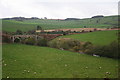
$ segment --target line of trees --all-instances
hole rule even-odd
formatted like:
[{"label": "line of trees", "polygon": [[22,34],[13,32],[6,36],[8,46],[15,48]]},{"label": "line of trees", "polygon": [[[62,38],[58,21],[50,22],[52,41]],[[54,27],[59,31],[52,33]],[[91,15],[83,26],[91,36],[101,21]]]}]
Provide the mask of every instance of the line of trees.
[{"label": "line of trees", "polygon": [[120,43],[116,42],[118,41],[113,41],[111,44],[103,46],[96,46],[94,45],[90,42],[82,42],[77,40],[64,38],[60,38],[62,39],[56,39],[49,42],[48,45],[50,47],[61,49],[66,50],[77,52],[86,54],[91,55],[98,55],[103,57],[116,58],[116,59],[120,58],[120,56],[118,54],[118,50],[120,50]]}]

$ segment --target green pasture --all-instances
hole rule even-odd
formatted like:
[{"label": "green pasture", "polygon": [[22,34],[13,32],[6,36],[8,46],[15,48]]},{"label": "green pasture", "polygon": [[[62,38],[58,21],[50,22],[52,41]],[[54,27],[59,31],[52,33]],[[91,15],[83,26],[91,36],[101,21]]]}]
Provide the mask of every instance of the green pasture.
[{"label": "green pasture", "polygon": [[42,27],[44,29],[59,29],[74,28],[83,28],[85,26],[88,28],[109,28],[113,27],[118,26],[118,16],[106,16],[108,17],[98,18],[89,18],[77,20],[65,20],[67,21],[63,20],[49,20],[45,19],[29,20],[18,21],[12,20],[2,20],[2,25],[3,31],[15,32],[15,31],[19,29],[19,30],[26,31],[36,29],[37,24],[38,25]]},{"label": "green pasture", "polygon": [[20,44],[3,44],[3,55],[2,53],[3,61],[2,67],[3,72],[2,74],[3,78],[106,78],[104,77],[113,78],[117,78],[118,76],[118,61],[113,59],[101,57],[96,57],[84,54],[82,54],[66,51],[56,49],[52,48],[44,47],[33,46]]},{"label": "green pasture", "polygon": [[114,41],[118,40],[118,34],[117,36],[118,31],[117,30],[114,30],[110,31],[98,31],[94,32],[84,33],[71,35],[60,36],[64,38],[69,38],[76,39],[81,41],[85,41],[85,42],[87,41],[91,42],[96,45],[107,45]]}]

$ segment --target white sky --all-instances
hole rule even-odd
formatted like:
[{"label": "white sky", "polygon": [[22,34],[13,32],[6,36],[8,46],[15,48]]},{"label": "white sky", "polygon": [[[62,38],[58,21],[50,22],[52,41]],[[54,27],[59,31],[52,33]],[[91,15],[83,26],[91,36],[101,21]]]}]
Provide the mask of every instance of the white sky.
[{"label": "white sky", "polygon": [[18,16],[19,18],[19,16],[24,17],[36,17],[43,18],[43,17],[60,19],[69,18],[87,18],[97,15],[102,15],[106,16],[113,15],[117,15],[118,13],[118,1],[120,0],[0,0],[0,18],[9,17],[14,17]]}]

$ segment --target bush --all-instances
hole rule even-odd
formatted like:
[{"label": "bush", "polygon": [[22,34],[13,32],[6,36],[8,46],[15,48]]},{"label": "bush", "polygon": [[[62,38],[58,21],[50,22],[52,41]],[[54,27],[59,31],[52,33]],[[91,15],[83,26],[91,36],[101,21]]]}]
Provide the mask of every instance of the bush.
[{"label": "bush", "polygon": [[14,42],[17,43],[21,42],[20,41],[20,39],[19,38],[15,38]]},{"label": "bush", "polygon": [[26,38],[21,38],[21,43],[24,44],[25,44],[25,42]]},{"label": "bush", "polygon": [[31,45],[35,45],[36,42],[34,38],[27,38],[21,42],[27,44]]},{"label": "bush", "polygon": [[104,57],[115,58],[120,58],[118,55],[118,51],[120,47],[119,48],[120,44],[117,44],[119,43],[115,41],[110,44],[105,46],[96,46],[94,47],[90,50],[85,53],[88,54],[93,55],[94,54],[99,55]]},{"label": "bush", "polygon": [[105,57],[114,58],[120,58],[120,56],[118,56],[118,50],[120,49],[119,45],[120,47],[120,43],[119,43],[115,41],[108,45],[104,46],[96,46],[94,45],[90,42],[80,42],[80,41],[68,38],[61,38],[53,40],[48,43],[48,46],[55,48],[68,50],[71,51],[80,52],[85,53],[90,55],[94,55],[93,54]]},{"label": "bush", "polygon": [[81,47],[79,46],[74,46],[72,50],[71,48],[71,51],[79,52]]},{"label": "bush", "polygon": [[108,46],[107,47],[109,51],[110,56],[108,57],[119,58],[120,58],[120,56],[118,56],[118,50],[120,50],[120,46],[119,48],[120,44],[120,43],[113,41],[115,42],[113,42]]},{"label": "bush", "polygon": [[47,40],[43,38],[39,39],[38,38],[37,45],[42,46],[47,46]]},{"label": "bush", "polygon": [[55,40],[51,40],[53,41],[48,42],[48,46],[53,48],[57,48],[57,41]]},{"label": "bush", "polygon": [[62,48],[67,50],[75,48],[75,46],[80,46],[80,41],[68,38],[61,38],[53,40],[48,43],[48,46],[55,48],[60,48],[58,49]]},{"label": "bush", "polygon": [[63,35],[67,35],[69,33],[67,32],[63,32]]},{"label": "bush", "polygon": [[2,35],[2,42],[9,43],[13,42],[11,41],[13,40],[11,40],[9,35]]},{"label": "bush", "polygon": [[24,33],[20,30],[17,30],[16,33],[18,35],[22,35]]},{"label": "bush", "polygon": [[84,42],[81,46],[81,51],[85,53],[87,51],[91,50],[93,46],[94,45],[90,42]]}]

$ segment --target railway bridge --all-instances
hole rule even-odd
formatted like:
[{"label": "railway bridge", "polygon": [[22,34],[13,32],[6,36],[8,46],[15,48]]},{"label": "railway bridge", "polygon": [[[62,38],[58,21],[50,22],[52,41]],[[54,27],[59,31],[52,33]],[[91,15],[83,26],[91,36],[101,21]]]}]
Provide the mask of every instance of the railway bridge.
[{"label": "railway bridge", "polygon": [[13,35],[10,37],[13,43],[17,40],[19,40],[20,43],[22,39],[30,38],[34,38],[35,40],[39,40],[37,39],[42,37],[41,36],[35,35]]},{"label": "railway bridge", "polygon": [[36,41],[41,38],[48,39],[46,40],[51,40],[59,36],[62,36],[62,34],[43,34],[39,35],[13,35],[9,38],[11,39],[13,43],[17,40],[19,40],[20,43],[22,39],[30,38],[34,38]]}]

